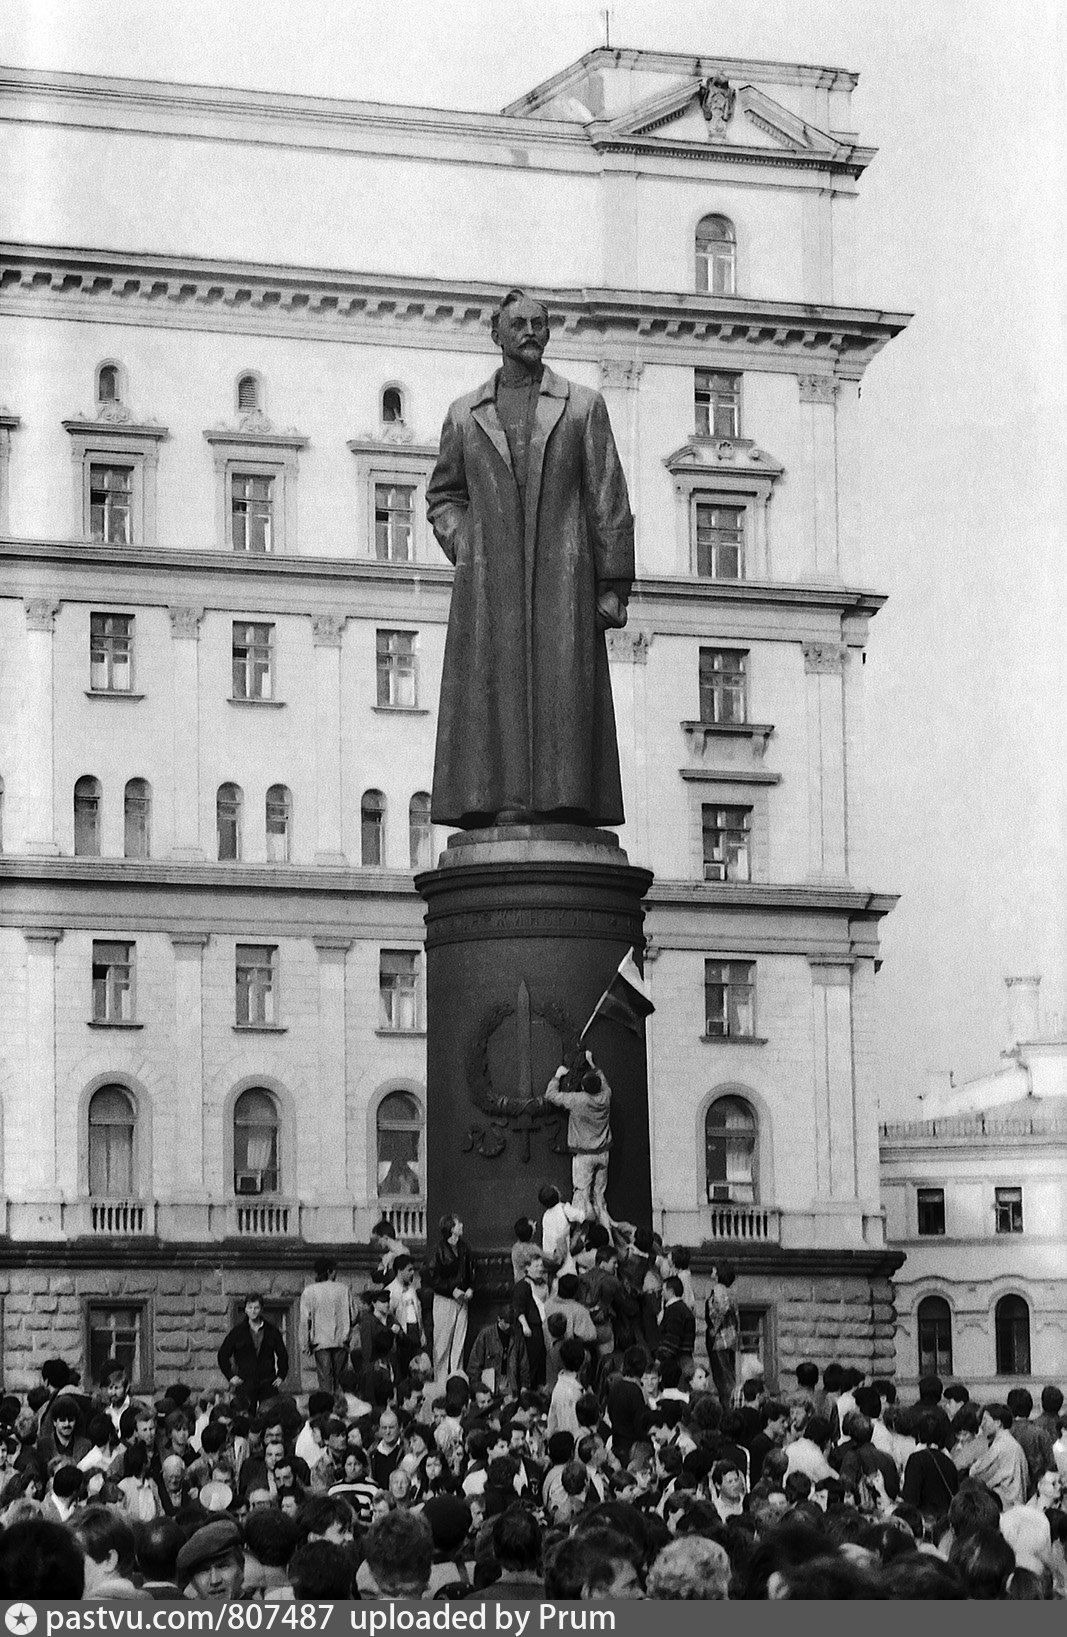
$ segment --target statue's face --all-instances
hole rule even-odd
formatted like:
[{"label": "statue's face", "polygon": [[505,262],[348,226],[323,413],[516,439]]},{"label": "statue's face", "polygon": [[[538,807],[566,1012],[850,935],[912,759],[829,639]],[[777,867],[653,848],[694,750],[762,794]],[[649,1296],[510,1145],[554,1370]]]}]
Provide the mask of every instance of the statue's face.
[{"label": "statue's face", "polygon": [[507,305],[495,322],[493,333],[505,359],[513,359],[528,369],[535,369],[540,362],[549,338],[549,328],[546,314],[539,303],[526,297]]}]

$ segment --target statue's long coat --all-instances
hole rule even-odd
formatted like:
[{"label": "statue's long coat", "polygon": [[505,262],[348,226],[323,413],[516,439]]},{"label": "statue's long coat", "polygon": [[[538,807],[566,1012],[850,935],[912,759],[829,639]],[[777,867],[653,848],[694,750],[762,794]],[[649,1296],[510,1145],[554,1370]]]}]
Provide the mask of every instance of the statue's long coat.
[{"label": "statue's long coat", "polygon": [[597,627],[596,596],[607,588],[628,595],[634,575],[633,521],[624,477],[602,395],[544,369],[528,457],[525,515],[495,401],[496,378],[452,404],[443,427],[439,457],[428,490],[428,514],[442,549],[456,566],[441,688],[432,802],[433,821],[468,828],[507,807],[547,814],[565,808],[587,823],[618,825],[624,818],[613,705],[604,635]]}]

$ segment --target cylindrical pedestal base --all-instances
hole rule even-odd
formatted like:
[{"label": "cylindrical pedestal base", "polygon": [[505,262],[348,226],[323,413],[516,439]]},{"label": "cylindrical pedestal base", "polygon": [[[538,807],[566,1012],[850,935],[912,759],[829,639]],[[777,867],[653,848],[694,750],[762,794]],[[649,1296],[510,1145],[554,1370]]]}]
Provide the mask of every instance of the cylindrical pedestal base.
[{"label": "cylindrical pedestal base", "polygon": [[[611,833],[568,826],[528,826],[467,833],[452,838],[436,870],[418,876],[416,886],[426,901],[428,1239],[435,1240],[438,1220],[446,1211],[460,1215],[474,1251],[499,1252],[512,1243],[514,1219],[524,1214],[539,1222],[538,1190],[545,1181],[557,1184],[564,1199],[572,1197],[566,1113],[536,1105],[556,1068],[574,1049],[583,1026],[631,945],[639,962],[643,948],[643,896],[652,882],[651,872],[631,867]],[[650,1226],[651,1196],[645,1039],[613,1021],[597,1020],[585,1041],[613,1089],[607,1200],[612,1217]]]}]

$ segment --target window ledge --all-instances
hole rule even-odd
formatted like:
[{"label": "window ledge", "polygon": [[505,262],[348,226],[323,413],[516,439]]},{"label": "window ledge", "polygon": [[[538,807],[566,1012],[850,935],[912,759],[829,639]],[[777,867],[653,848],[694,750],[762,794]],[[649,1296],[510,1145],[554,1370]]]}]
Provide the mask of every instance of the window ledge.
[{"label": "window ledge", "polygon": [[101,699],[135,701],[139,701],[147,697],[142,693],[136,693],[123,690],[90,689],[85,691],[85,697],[92,699]]},{"label": "window ledge", "polygon": [[738,1045],[747,1047],[762,1046],[768,1043],[769,1037],[764,1037],[737,1035],[724,1035],[703,1033],[700,1037],[702,1041],[707,1042],[726,1045]]},{"label": "window ledge", "polygon": [[391,1038],[399,1036],[409,1038],[425,1038],[427,1031],[423,1028],[410,1029],[390,1028],[384,1028],[380,1027],[375,1030],[376,1036]]},{"label": "window ledge", "polygon": [[144,1028],[144,1023],[133,1021],[89,1019],[88,1024],[89,1028],[98,1029],[139,1030]]},{"label": "window ledge", "polygon": [[747,738],[752,740],[755,753],[762,758],[769,740],[775,730],[773,724],[761,723],[723,723],[700,721],[682,721],[681,726],[690,741],[691,748],[699,752],[701,756],[705,754],[709,740],[717,737],[732,738]]},{"label": "window ledge", "polygon": [[287,1026],[275,1024],[261,1023],[245,1023],[232,1025],[234,1032],[245,1033],[282,1033],[287,1032]]},{"label": "window ledge", "polygon": [[430,710],[425,707],[375,704],[371,707],[374,712],[387,714],[430,715]]},{"label": "window ledge", "polygon": [[241,698],[234,696],[228,696],[227,702],[236,706],[246,706],[272,708],[283,708],[287,702],[282,700],[249,698]]}]

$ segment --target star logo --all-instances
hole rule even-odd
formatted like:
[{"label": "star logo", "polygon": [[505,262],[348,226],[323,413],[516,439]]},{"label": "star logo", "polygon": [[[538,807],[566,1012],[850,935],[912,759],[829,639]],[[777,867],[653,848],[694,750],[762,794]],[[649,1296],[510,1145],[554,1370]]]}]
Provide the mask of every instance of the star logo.
[{"label": "star logo", "polygon": [[39,1619],[32,1607],[28,1603],[12,1603],[5,1611],[4,1620],[8,1631],[19,1637],[26,1637],[35,1630]]}]

